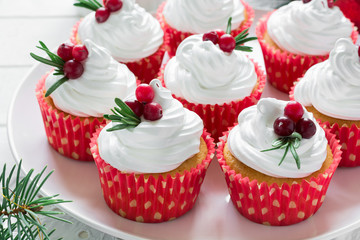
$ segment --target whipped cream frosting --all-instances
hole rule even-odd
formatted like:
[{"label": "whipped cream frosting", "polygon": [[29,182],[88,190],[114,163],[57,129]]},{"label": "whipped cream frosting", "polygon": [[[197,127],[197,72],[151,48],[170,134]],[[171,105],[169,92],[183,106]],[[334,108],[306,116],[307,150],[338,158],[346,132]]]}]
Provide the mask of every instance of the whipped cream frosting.
[{"label": "whipped cream frosting", "polygon": [[200,140],[203,130],[203,122],[197,114],[184,108],[180,102],[173,98],[170,91],[162,87],[159,80],[153,80],[150,84],[155,92],[155,97],[153,101],[158,103],[162,106],[163,112],[162,118],[156,121],[150,121],[146,120],[142,117],[141,122],[137,127],[130,129],[126,129],[110,132],[105,131],[117,124],[110,122],[101,132],[98,139],[99,152],[102,159],[114,167],[123,172],[134,173],[160,173],[170,171],[178,167],[186,160],[199,152]]},{"label": "whipped cream frosting", "polygon": [[267,31],[272,40],[283,50],[300,55],[327,55],[334,46],[336,41],[340,38],[350,38],[352,30],[351,22],[346,18],[338,7],[329,8],[328,5],[327,0],[313,0],[310,2],[305,4],[301,1],[294,1],[280,8],[272,13],[267,23]]},{"label": "whipped cream frosting", "polygon": [[133,62],[149,56],[155,53],[163,43],[163,32],[158,21],[149,13],[147,12],[132,0],[123,0],[123,7],[118,11],[111,13],[109,18],[104,23],[98,23],[95,18],[95,12],[92,12],[85,17],[81,22],[78,29],[78,35],[81,41],[85,39],[90,39],[99,45],[104,47],[109,50],[111,54],[117,61],[124,62]]},{"label": "whipped cream frosting", "polygon": [[336,43],[335,48],[331,51],[329,59],[321,63],[316,64],[309,69],[301,80],[295,87],[294,95],[295,100],[306,106],[314,106],[319,112],[332,117],[347,120],[360,120],[360,60],[358,54],[358,47],[353,44],[349,39],[339,39]]},{"label": "whipped cream frosting", "polygon": [[326,158],[327,152],[327,140],[325,137],[325,133],[313,117],[312,113],[307,112],[305,108],[303,117],[311,119],[316,124],[316,132],[314,136],[309,139],[302,139],[300,146],[296,150],[299,156],[301,164],[301,169],[297,168],[296,163],[291,153],[289,151],[280,167],[278,165],[284,153],[284,149],[280,149],[264,152],[261,151],[272,147],[272,142],[279,137],[273,131],[273,124],[276,118],[283,116],[284,108],[288,102],[270,98],[260,99],[257,105],[245,109],[239,114],[238,119],[239,124],[232,129],[228,137],[228,147],[232,154],[241,162],[257,171],[267,175],[279,178],[300,178],[305,177],[320,169]]},{"label": "whipped cream frosting", "polygon": [[175,96],[183,98],[192,103],[205,104],[222,104],[241,99],[250,95],[257,81],[257,77],[254,65],[245,54],[240,51],[235,50],[230,54],[223,52],[218,45],[214,45],[211,41],[202,41],[202,35],[193,35],[185,39],[179,46],[175,55],[168,63],[165,69],[164,76],[165,86],[170,89]]},{"label": "whipped cream frosting", "polygon": [[165,20],[171,27],[184,32],[199,33],[204,33],[211,30],[218,29],[226,30],[227,23],[229,18],[232,17],[232,29],[237,29],[244,20],[244,7],[240,0],[168,0],[164,8],[163,13]]},{"label": "whipped cream frosting", "polygon": [[[84,67],[84,71],[80,78],[68,80],[59,87],[50,95],[56,107],[61,110],[70,114],[81,117],[101,117],[107,113],[111,113],[110,109],[113,105],[114,99],[116,97],[123,99],[135,91],[136,85],[136,80],[134,75],[125,65],[118,62],[113,59],[105,48],[98,46],[90,40],[86,40],[84,43],[88,51],[88,58],[82,62]],[[52,85],[64,76],[55,76],[53,71],[47,78],[45,82],[45,89],[48,90]]]}]

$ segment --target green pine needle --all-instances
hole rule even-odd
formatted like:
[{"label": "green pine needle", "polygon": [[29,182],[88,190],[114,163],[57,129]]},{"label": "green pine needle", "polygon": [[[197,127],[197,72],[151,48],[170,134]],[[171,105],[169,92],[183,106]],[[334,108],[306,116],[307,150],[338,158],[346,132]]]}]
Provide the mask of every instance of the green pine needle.
[{"label": "green pine needle", "polygon": [[290,136],[285,137],[281,137],[275,140],[274,140],[272,144],[273,148],[265,149],[266,150],[261,150],[261,152],[273,151],[274,150],[281,149],[285,149],[282,157],[278,165],[279,166],[281,165],[285,158],[289,150],[292,154],[293,158],[294,158],[298,169],[300,169],[301,166],[300,159],[296,151],[296,150],[300,145],[300,141],[302,140],[302,136],[298,133],[297,132],[293,132]]},{"label": "green pine needle", "polygon": [[98,8],[103,7],[98,1],[94,0],[76,0],[79,1],[73,4],[73,5],[78,7],[82,7],[93,11],[96,11]]},{"label": "green pine needle", "polygon": [[108,132],[113,131],[131,128],[133,128],[140,124],[141,120],[132,110],[129,106],[120,99],[119,98],[115,98],[115,103],[116,103],[118,107],[113,107],[115,108],[110,110],[115,114],[113,115],[105,114],[104,117],[105,118],[112,121],[113,122],[119,123],[120,124],[114,126],[114,127],[107,129]]},{"label": "green pine needle", "polygon": [[53,74],[56,76],[63,75],[64,77],[59,80],[52,85],[47,91],[45,95],[46,98],[60,86],[68,80],[67,76],[66,78],[64,75],[64,71],[63,69],[65,62],[62,58],[55,54],[51,52],[45,44],[41,41],[39,41],[40,46],[36,47],[46,52],[50,60],[39,56],[33,53],[30,53],[30,56],[36,60],[47,65],[49,65],[55,67],[54,72]]},{"label": "green pine needle", "polygon": [[[40,239],[50,239],[49,237],[55,230],[48,231],[45,224],[40,223],[38,215],[41,215],[61,221],[69,223],[70,222],[54,215],[65,214],[57,211],[47,211],[43,210],[43,206],[49,206],[61,203],[69,202],[61,199],[57,199],[57,195],[46,197],[36,197],[44,183],[50,176],[52,172],[49,173],[44,177],[46,166],[41,172],[32,177],[34,170],[32,169],[27,173],[25,177],[21,178],[21,169],[22,161],[20,161],[19,165],[12,168],[6,177],[6,165],[4,165],[0,176],[0,180],[2,188],[2,196],[3,200],[0,206],[0,217],[1,221],[0,226],[0,238],[5,240],[12,239],[16,240],[21,239],[31,240],[39,238]],[[12,190],[10,187],[10,182],[13,182],[14,178],[15,186]]]}]

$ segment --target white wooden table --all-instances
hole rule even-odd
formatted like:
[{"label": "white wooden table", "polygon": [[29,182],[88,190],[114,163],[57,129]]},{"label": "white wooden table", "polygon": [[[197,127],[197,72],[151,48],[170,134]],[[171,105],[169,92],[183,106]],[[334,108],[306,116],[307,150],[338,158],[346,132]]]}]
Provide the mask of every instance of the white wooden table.
[{"label": "white wooden table", "polygon": [[[31,69],[35,62],[29,55],[29,51],[34,51],[39,39],[47,44],[50,49],[54,49],[61,43],[69,38],[70,32],[72,27],[79,19],[84,12],[72,6],[74,0],[0,0],[0,160],[1,166],[6,163],[11,166],[15,163],[11,152],[7,136],[7,117],[11,99],[22,80]],[[55,237],[64,237],[64,239],[117,239],[104,233],[98,231],[78,221],[70,216],[64,217],[73,221],[72,225],[51,221],[47,221],[48,228],[56,228]],[[360,239],[360,230],[358,229],[337,238],[338,239]],[[155,7],[146,0],[139,1],[154,12]],[[257,0],[252,0],[249,2],[254,2]]]}]

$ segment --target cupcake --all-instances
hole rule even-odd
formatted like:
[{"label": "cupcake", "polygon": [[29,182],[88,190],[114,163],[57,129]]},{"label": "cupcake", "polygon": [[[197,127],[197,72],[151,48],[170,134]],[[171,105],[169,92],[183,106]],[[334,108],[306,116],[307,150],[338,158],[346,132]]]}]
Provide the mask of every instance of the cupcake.
[{"label": "cupcake", "polygon": [[359,47],[355,46],[349,39],[339,39],[336,43],[334,49],[331,51],[329,59],[310,68],[301,80],[295,86],[294,91],[290,93],[290,97],[303,104],[307,109],[313,113],[316,119],[320,121],[324,128],[329,129],[335,134],[340,141],[342,152],[343,150],[342,159],[339,165],[349,167],[360,166],[360,80],[359,82],[360,70]]},{"label": "cupcake", "polygon": [[86,39],[90,39],[97,44],[108,49],[113,57],[118,61],[127,65],[130,70],[136,75],[138,79],[144,82],[148,82],[156,76],[159,70],[165,51],[165,45],[167,41],[161,28],[159,23],[151,14],[147,12],[132,0],[123,0],[107,1],[104,8],[100,3],[94,4],[92,0],[77,2],[75,6],[88,8],[94,11],[87,15],[74,26],[71,38],[71,42],[75,44],[81,43]]},{"label": "cupcake", "polygon": [[71,43],[61,44],[58,50],[58,55],[51,53],[41,41],[41,49],[46,51],[51,60],[44,59],[34,54],[31,54],[35,59],[47,64],[56,67],[40,79],[36,87],[36,96],[39,104],[43,119],[46,133],[49,143],[54,149],[63,155],[81,161],[93,161],[89,146],[91,135],[100,125],[107,123],[102,114],[109,113],[115,97],[125,98],[136,89],[136,80],[134,74],[123,64],[118,63],[108,54],[107,50],[97,45],[90,40],[85,40],[83,45],[77,45],[74,47]]},{"label": "cupcake", "polygon": [[[98,168],[103,195],[108,206],[117,214],[128,219],[140,222],[158,222],[169,221],[182,215],[192,208],[197,198],[207,169],[214,154],[214,144],[208,133],[203,130],[203,124],[201,120],[195,113],[183,108],[180,102],[172,97],[170,91],[162,87],[160,81],[154,79],[148,86],[141,84],[136,91],[136,97],[130,97],[127,101],[132,110],[123,103],[117,100],[119,114],[107,116],[112,121],[102,129],[98,129],[91,140],[91,150]],[[140,106],[144,106],[144,110],[140,110]],[[117,121],[117,119],[125,119],[125,121]]]},{"label": "cupcake", "polygon": [[[261,96],[266,80],[263,72],[258,65],[247,57],[241,50],[250,50],[251,48],[244,46],[237,46],[234,50],[235,40],[232,48],[228,49],[229,45],[222,43],[234,38],[228,34],[222,35],[219,39],[217,32],[212,31],[205,34],[199,34],[193,35],[185,39],[180,45],[174,57],[162,68],[159,77],[163,82],[164,86],[169,89],[178,100],[182,102],[185,107],[195,112],[203,119],[205,128],[210,132],[215,141],[230,127],[236,122],[238,114],[245,108],[257,103]],[[239,36],[237,41],[249,41],[244,34]]]},{"label": "cupcake", "polygon": [[258,104],[242,111],[239,115],[238,124],[223,136],[217,150],[217,157],[225,176],[232,202],[237,210],[244,216],[250,220],[261,224],[278,226],[294,224],[304,220],[313,215],[319,208],[324,200],[328,186],[340,160],[341,151],[334,135],[322,129],[310,113],[305,110],[299,103],[282,101],[270,98],[260,99]]},{"label": "cupcake", "polygon": [[202,34],[215,29],[220,29],[225,31],[226,26],[226,22],[231,16],[233,19],[233,24],[231,30],[231,35],[234,36],[238,35],[242,31],[250,27],[254,18],[254,11],[249,5],[242,0],[204,1],[168,0],[161,5],[160,6],[157,13],[157,17],[165,33],[169,38],[168,50],[170,56],[174,56],[179,45],[185,38],[194,34]]},{"label": "cupcake", "polygon": [[358,34],[353,25],[343,14],[339,8],[330,4],[325,0],[313,0],[311,1],[294,1],[268,14],[260,19],[256,29],[256,33],[263,52],[268,79],[273,86],[281,91],[288,93],[293,83],[300,77],[313,65],[327,59],[329,53],[339,38],[351,38],[356,43]]}]

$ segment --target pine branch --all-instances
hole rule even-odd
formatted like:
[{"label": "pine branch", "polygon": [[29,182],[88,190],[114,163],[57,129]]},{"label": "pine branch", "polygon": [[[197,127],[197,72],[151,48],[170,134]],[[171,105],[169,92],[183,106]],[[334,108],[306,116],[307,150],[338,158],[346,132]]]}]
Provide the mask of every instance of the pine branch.
[{"label": "pine branch", "polygon": [[[12,168],[6,177],[6,165],[4,165],[0,177],[2,189],[2,194],[3,200],[0,206],[0,217],[1,221],[0,226],[0,239],[4,240],[11,239],[25,239],[32,240],[38,237],[41,239],[50,239],[49,236],[55,231],[53,230],[47,233],[46,225],[40,222],[39,215],[68,223],[71,223],[65,219],[54,216],[65,213],[56,211],[47,211],[42,209],[46,206],[49,206],[61,203],[70,202],[60,199],[55,198],[59,195],[35,198],[43,185],[52,173],[52,171],[43,177],[46,167],[39,173],[32,177],[34,171],[32,168],[22,179],[20,176],[22,161],[20,161],[19,165]],[[13,190],[10,188],[10,184],[15,177],[15,186]]]}]

